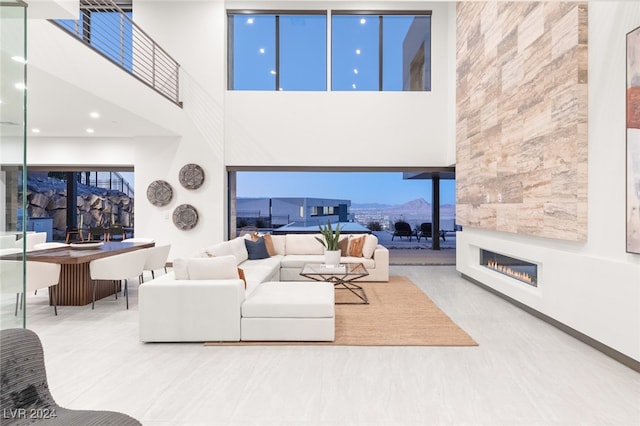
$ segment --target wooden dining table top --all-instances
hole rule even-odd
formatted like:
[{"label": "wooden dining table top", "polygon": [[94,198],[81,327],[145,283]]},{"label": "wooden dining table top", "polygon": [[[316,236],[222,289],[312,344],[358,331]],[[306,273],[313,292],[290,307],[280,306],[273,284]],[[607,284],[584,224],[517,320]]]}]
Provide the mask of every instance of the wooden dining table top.
[{"label": "wooden dining table top", "polygon": [[[26,252],[26,260],[62,264],[78,264],[87,263],[93,260],[137,250],[152,247],[156,244],[153,242],[146,243],[118,242],[105,242],[98,247],[90,247],[74,248],[70,246],[47,249]],[[1,260],[23,260],[23,252],[1,255]]]}]

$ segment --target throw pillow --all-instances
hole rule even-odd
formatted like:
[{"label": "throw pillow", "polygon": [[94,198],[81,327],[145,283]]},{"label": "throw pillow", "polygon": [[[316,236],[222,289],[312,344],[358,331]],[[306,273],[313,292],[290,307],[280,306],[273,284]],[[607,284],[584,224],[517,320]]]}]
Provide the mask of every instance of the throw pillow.
[{"label": "throw pillow", "polygon": [[241,268],[237,268],[238,274],[240,279],[243,280],[245,289],[246,289],[247,285],[246,278],[244,272],[245,271]]},{"label": "throw pillow", "polygon": [[247,250],[248,254],[248,259],[251,260],[262,259],[270,257],[266,247],[264,238],[260,237],[255,241],[248,240],[244,240]]},{"label": "throw pillow", "polygon": [[235,256],[231,255],[223,256],[208,258],[197,258],[189,259],[187,268],[188,270],[189,279],[194,280],[205,280],[230,279],[239,278],[238,273]]},{"label": "throw pillow", "polygon": [[188,264],[188,259],[177,258],[172,261],[173,269],[176,280],[188,280],[189,278],[187,266]]},{"label": "throw pillow", "polygon": [[364,245],[362,251],[362,256],[370,259],[373,255],[378,244],[378,239],[376,235],[371,234],[367,234],[365,238]]},{"label": "throw pillow", "polygon": [[271,257],[277,254],[270,232],[263,235],[263,236],[268,253]]},{"label": "throw pillow", "polygon": [[362,236],[350,239],[349,246],[348,250],[349,252],[349,256],[356,257],[362,257],[363,249],[366,235],[362,235]]},{"label": "throw pillow", "polygon": [[341,257],[345,257],[348,256],[348,250],[349,240],[348,238],[344,238],[338,241],[338,248],[341,252]]}]

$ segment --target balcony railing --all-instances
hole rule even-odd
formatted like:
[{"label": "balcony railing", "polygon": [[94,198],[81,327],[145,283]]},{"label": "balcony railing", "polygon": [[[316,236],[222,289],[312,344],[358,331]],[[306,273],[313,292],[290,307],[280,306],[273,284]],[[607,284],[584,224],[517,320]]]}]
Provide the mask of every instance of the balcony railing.
[{"label": "balcony railing", "polygon": [[123,10],[110,0],[80,0],[80,15],[78,20],[60,19],[51,21],[112,62],[177,105],[182,107],[179,90],[179,73],[180,65],[140,28],[131,20],[131,12]]}]

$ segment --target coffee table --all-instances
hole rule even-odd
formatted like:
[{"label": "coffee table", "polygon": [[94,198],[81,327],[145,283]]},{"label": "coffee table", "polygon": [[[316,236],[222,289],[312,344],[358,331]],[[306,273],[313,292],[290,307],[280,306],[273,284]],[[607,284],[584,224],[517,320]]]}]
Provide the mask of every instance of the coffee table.
[{"label": "coffee table", "polygon": [[370,275],[362,263],[348,263],[335,266],[330,266],[323,264],[305,264],[300,275],[311,279],[315,281],[322,281],[334,283],[334,289],[344,289],[349,291],[355,295],[361,301],[357,302],[336,302],[336,304],[369,304],[367,296],[363,288],[352,282],[355,280]]}]

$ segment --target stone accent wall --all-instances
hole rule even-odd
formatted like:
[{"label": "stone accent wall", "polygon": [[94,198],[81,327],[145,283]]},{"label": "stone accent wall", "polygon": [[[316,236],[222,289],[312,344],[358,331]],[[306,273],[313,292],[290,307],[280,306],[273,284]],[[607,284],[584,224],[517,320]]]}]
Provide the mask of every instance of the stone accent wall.
[{"label": "stone accent wall", "polygon": [[[98,226],[104,226],[114,223],[122,224],[124,226],[133,226],[134,214],[134,199],[119,191],[104,189],[86,185],[78,184],[78,193],[76,201],[78,220],[78,224],[82,223],[82,229]],[[27,216],[36,218],[49,217],[53,218],[53,239],[65,239],[67,225],[66,218],[67,189],[66,182],[51,178],[30,178],[27,183]]]},{"label": "stone accent wall", "polygon": [[465,226],[573,241],[585,241],[587,236],[587,76],[587,37],[587,2],[457,2],[457,156],[456,165],[457,187],[457,223]]}]

